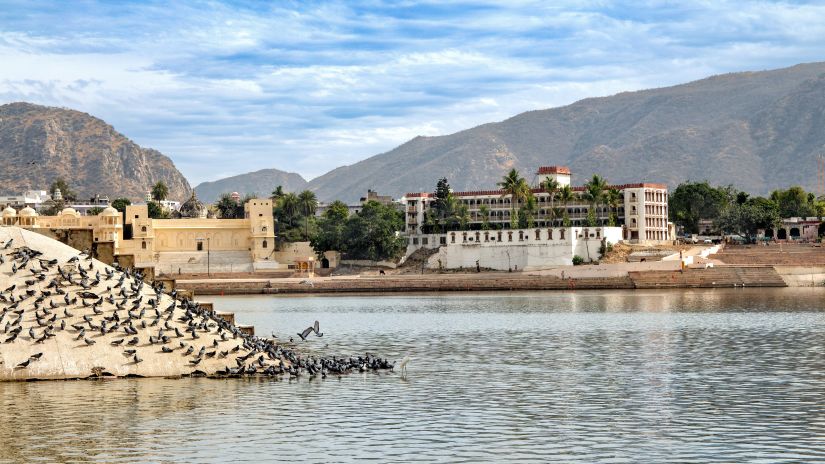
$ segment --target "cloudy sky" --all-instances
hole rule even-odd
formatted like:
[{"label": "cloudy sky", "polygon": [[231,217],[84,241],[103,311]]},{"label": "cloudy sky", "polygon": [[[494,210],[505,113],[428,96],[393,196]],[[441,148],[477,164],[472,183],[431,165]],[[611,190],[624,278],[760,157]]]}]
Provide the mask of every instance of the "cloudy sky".
[{"label": "cloudy sky", "polygon": [[635,1],[631,2],[545,0],[497,2],[476,1],[220,2],[169,2],[0,0],[0,103],[23,101],[79,109],[101,118],[138,143],[169,155],[193,184],[268,167],[298,172],[309,179],[336,167],[386,151],[415,136],[446,134],[530,110],[563,105],[587,97],[679,83],[718,73],[775,68],[825,59],[825,2],[702,1],[696,2]]}]

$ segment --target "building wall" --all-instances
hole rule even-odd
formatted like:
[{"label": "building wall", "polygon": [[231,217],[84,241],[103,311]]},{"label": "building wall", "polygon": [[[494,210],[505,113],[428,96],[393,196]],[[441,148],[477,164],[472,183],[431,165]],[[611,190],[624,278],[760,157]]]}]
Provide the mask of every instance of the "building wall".
[{"label": "building wall", "polygon": [[[534,270],[563,265],[571,265],[574,256],[579,255],[586,262],[598,260],[602,239],[614,244],[622,239],[623,230],[619,227],[607,227],[589,228],[573,227],[567,228],[518,229],[504,231],[454,232],[430,236],[428,242],[440,243],[442,237],[446,238],[447,244],[440,247],[439,251],[428,259],[428,267],[449,269],[466,268],[475,268],[477,260],[480,267],[501,270]],[[494,234],[496,240],[489,240],[485,240],[484,232]],[[497,240],[500,232],[503,240]]]}]

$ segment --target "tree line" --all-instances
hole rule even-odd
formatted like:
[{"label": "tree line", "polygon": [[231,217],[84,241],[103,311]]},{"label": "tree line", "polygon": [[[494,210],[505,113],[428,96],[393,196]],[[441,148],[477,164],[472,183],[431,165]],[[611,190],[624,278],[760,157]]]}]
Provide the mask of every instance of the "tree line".
[{"label": "tree line", "polygon": [[825,201],[799,186],[793,186],[787,189],[774,190],[768,197],[752,196],[746,192],[737,190],[732,186],[712,186],[706,181],[701,182],[685,182],[679,185],[670,193],[668,202],[669,219],[687,234],[698,234],[700,220],[711,220],[716,231],[720,233],[740,235],[748,241],[754,241],[759,229],[772,229],[779,225],[782,218],[799,217],[825,217]]}]

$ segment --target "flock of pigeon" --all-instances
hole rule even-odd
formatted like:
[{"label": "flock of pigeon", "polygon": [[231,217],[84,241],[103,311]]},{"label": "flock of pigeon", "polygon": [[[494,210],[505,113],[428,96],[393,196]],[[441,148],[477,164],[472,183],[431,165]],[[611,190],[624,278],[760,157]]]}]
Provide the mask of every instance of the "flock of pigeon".
[{"label": "flock of pigeon", "polygon": [[[122,363],[136,370],[146,357],[172,356],[176,362],[160,362],[164,366],[180,366],[183,375],[225,376],[317,376],[338,375],[356,371],[392,370],[394,363],[368,354],[364,356],[322,358],[302,355],[271,340],[245,334],[212,311],[178,295],[176,291],[165,293],[162,284],[146,284],[139,272],[103,265],[93,260],[87,251],[62,262],[44,257],[41,252],[26,246],[15,247],[12,238],[0,246],[0,279],[8,276],[18,283],[0,290],[0,344],[23,344],[31,347],[29,356],[14,363],[14,371],[28,369],[48,356],[59,356],[57,350],[40,349],[52,338],[71,336],[76,350],[100,343],[123,354]],[[323,335],[317,322],[297,335],[304,341],[313,332],[319,337]],[[95,371],[107,373],[107,366],[97,366]]]}]

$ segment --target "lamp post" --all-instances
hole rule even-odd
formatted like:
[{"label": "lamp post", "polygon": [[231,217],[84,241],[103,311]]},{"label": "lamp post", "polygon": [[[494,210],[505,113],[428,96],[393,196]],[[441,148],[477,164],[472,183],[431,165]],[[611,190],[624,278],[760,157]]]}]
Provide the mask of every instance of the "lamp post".
[{"label": "lamp post", "polygon": [[206,236],[205,240],[204,238],[196,238],[196,241],[198,241],[202,243],[204,240],[207,242],[207,275],[211,277],[210,266],[210,238]]}]

